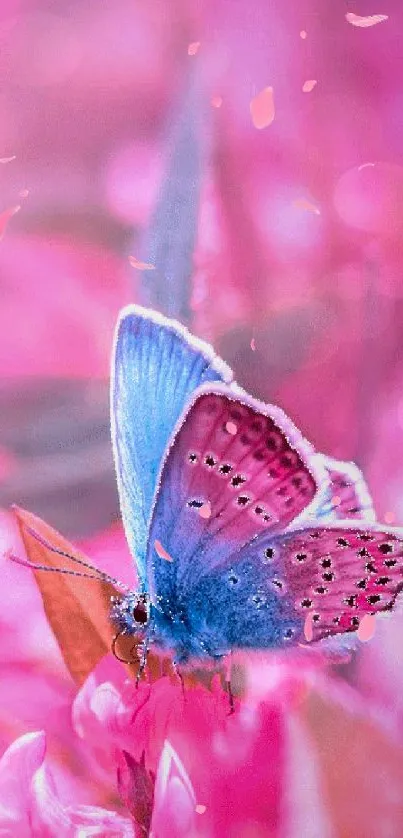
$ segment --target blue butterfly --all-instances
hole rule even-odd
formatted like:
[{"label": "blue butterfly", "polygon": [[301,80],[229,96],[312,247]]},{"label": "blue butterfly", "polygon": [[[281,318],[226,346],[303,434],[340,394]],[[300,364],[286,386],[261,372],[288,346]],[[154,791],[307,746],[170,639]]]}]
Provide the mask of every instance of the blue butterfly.
[{"label": "blue butterfly", "polygon": [[112,436],[122,517],[129,546],[135,560],[139,581],[138,590],[125,595],[112,610],[121,632],[143,636],[147,647],[152,643],[173,650],[178,664],[193,658],[218,659],[235,649],[283,647],[306,641],[308,622],[312,642],[357,629],[363,616],[391,609],[402,586],[403,533],[399,529],[388,530],[376,525],[370,497],[360,472],[354,465],[337,462],[317,453],[280,409],[253,399],[234,382],[231,370],[207,344],[190,335],[181,324],[135,305],[124,309],[118,322],[112,366],[111,399]]}]

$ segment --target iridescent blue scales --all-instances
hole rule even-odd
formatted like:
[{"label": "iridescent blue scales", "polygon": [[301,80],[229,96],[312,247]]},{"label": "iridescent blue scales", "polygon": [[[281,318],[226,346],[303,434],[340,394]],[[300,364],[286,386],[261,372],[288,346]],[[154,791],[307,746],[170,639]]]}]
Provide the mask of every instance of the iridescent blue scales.
[{"label": "iridescent blue scales", "polygon": [[113,608],[118,624],[124,631],[144,633],[147,642],[173,649],[176,659],[219,657],[234,649],[280,647],[303,641],[306,616],[311,614],[312,642],[357,629],[363,616],[391,609],[403,582],[403,532],[386,530],[373,523],[374,515],[369,493],[357,467],[329,459],[316,452],[280,409],[254,400],[233,383],[231,372],[207,345],[192,337],[183,327],[152,312],[133,306],[123,312],[118,326],[112,381],[112,430],[123,521],[139,575],[139,594],[147,604],[147,622],[136,606],[136,592]]}]

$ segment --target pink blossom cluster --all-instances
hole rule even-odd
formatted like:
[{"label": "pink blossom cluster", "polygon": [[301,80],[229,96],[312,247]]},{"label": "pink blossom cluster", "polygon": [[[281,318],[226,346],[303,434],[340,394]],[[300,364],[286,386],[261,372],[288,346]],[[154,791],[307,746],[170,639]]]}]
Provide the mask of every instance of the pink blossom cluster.
[{"label": "pink blossom cluster", "polygon": [[[9,592],[0,617],[2,631],[0,729],[4,752],[0,762],[0,834],[17,836],[128,836],[231,838],[332,838],[341,835],[400,837],[403,825],[400,791],[403,780],[402,725],[403,715],[398,697],[399,668],[391,669],[391,654],[396,656],[393,634],[402,624],[398,614],[393,625],[385,622],[362,654],[354,688],[342,676],[348,662],[332,668],[325,658],[301,653],[283,657],[256,654],[233,664],[242,687],[231,715],[227,696],[217,676],[209,689],[201,682],[185,687],[178,678],[164,676],[155,681],[133,682],[125,669],[111,654],[104,657],[78,690],[71,681],[44,616],[39,594],[28,570],[3,559],[2,576]],[[122,532],[116,527],[85,546],[95,560],[103,549],[115,567],[124,569],[127,561]],[[1,524],[2,550],[24,551],[12,517],[3,513]],[[374,660],[381,677],[373,678]]]}]

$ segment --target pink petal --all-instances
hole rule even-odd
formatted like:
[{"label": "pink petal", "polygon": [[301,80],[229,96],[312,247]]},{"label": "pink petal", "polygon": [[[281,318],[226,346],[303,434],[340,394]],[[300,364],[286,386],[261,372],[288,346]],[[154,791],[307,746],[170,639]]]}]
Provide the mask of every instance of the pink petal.
[{"label": "pink petal", "polygon": [[211,105],[215,108],[220,108],[223,100],[221,96],[217,95],[216,95],[212,97],[211,101]]},{"label": "pink petal", "polygon": [[304,629],[304,635],[307,642],[311,642],[313,638],[313,626],[312,617],[313,617],[312,613],[308,613],[307,616],[305,620]]},{"label": "pink petal", "polygon": [[376,616],[371,614],[367,614],[361,619],[359,627],[357,631],[357,636],[361,642],[366,642],[371,639],[375,635],[376,621]]},{"label": "pink petal", "polygon": [[[319,761],[310,741],[309,734],[304,724],[295,713],[289,713],[286,718],[288,744],[285,776],[283,780],[286,788],[285,807],[283,815],[286,835],[295,838],[302,836],[313,838],[333,838],[334,834],[331,824],[323,792],[323,785]],[[312,819],[312,811],[316,815]]]},{"label": "pink petal", "polygon": [[265,88],[252,99],[250,103],[250,109],[253,125],[258,129],[262,129],[270,125],[273,121],[275,117],[275,111],[273,95],[273,87],[270,86]]},{"label": "pink petal", "polygon": [[317,84],[317,80],[313,79],[304,82],[302,89],[304,93],[308,93],[312,91],[315,87]]},{"label": "pink petal", "polygon": [[299,198],[301,199],[296,199],[293,203],[296,208],[311,212],[316,215],[320,215],[320,209],[316,205],[309,201],[303,198]]},{"label": "pink petal", "polygon": [[139,260],[134,256],[129,256],[129,261],[132,267],[137,268],[135,269],[146,271],[155,270],[155,265],[154,265],[150,263],[146,263]]},{"label": "pink petal", "polygon": [[155,788],[153,817],[152,822],[152,831],[160,838],[170,838],[173,834],[177,838],[185,838],[195,832],[195,814],[196,800],[192,785],[185,768],[176,752],[166,739],[162,752],[158,768]]},{"label": "pink petal", "polygon": [[164,559],[172,563],[173,559],[170,555],[165,549],[159,540],[155,540],[154,545],[156,551],[158,556]]},{"label": "pink petal", "polygon": [[381,22],[388,20],[388,15],[376,14],[378,15],[361,16],[354,13],[346,13],[345,17],[348,22],[354,26],[358,27],[365,28],[371,27]]},{"label": "pink petal", "polygon": [[3,755],[0,761],[0,830],[14,823],[19,825],[19,830],[29,826],[29,806],[30,790],[34,774],[42,765],[46,750],[46,739],[44,731],[25,734],[14,741]]},{"label": "pink petal", "polygon": [[211,509],[211,505],[209,501],[207,501],[200,507],[199,512],[200,517],[204,519],[208,519],[210,518],[212,513]]},{"label": "pink petal", "polygon": [[196,55],[200,47],[200,41],[196,41],[191,43],[190,43],[188,47],[188,55],[191,56]]},{"label": "pink petal", "polygon": [[90,706],[95,717],[104,728],[113,730],[112,721],[116,719],[119,713],[125,710],[120,693],[116,687],[111,683],[104,683],[98,687],[91,698]]},{"label": "pink petal", "polygon": [[96,765],[100,779],[107,785],[115,786],[116,778],[116,767],[114,759],[115,740],[119,738],[120,732],[119,721],[120,717],[125,710],[119,690],[119,685],[123,685],[125,671],[112,656],[108,655],[87,679],[79,691],[74,701],[72,709],[72,721],[75,731],[83,741],[83,745],[90,753],[92,762]]},{"label": "pink petal", "polygon": [[96,806],[81,806],[77,807],[70,807],[66,810],[68,814],[70,825],[78,827],[72,834],[71,830],[65,838],[69,838],[73,834],[77,836],[99,836],[99,838],[135,838],[135,834],[133,830],[132,822],[128,819],[122,817],[116,813]]},{"label": "pink petal", "polygon": [[7,750],[0,761],[0,835],[14,835],[19,838],[30,838],[34,835],[43,838],[70,838],[80,832],[72,827],[89,827],[87,834],[114,838],[118,835],[127,838],[134,838],[131,822],[115,813],[96,806],[65,806],[58,796],[51,772],[45,766],[46,739],[44,731],[26,734],[17,739]]},{"label": "pink petal", "polygon": [[46,749],[46,738],[44,732],[24,734],[12,744],[5,753],[0,764],[0,835],[3,830],[11,830],[5,834],[12,834],[11,827],[17,827],[17,835],[24,838],[33,834],[46,838],[51,838],[55,835],[68,838],[69,833],[64,831],[67,820],[60,803],[55,796],[52,779],[45,773],[44,760]]}]

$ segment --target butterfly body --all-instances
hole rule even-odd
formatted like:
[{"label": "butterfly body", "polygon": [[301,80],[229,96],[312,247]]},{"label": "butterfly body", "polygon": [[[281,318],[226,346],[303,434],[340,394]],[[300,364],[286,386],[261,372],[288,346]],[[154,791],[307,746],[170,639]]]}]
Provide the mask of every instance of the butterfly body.
[{"label": "butterfly body", "polygon": [[317,453],[280,409],[254,400],[233,382],[231,371],[209,346],[192,337],[178,324],[134,305],[123,312],[118,325],[112,375],[112,434],[123,521],[138,573],[138,594],[130,594],[114,607],[114,617],[121,631],[143,635],[146,644],[153,643],[172,650],[178,663],[194,658],[218,659],[235,648],[279,648],[302,642],[307,618],[311,621],[313,641],[356,630],[363,615],[390,610],[403,584],[403,531],[386,531],[374,523],[374,512],[362,475],[353,464],[340,463]]},{"label": "butterfly body", "polygon": [[[278,648],[291,641],[303,640],[304,621],[297,618],[289,619],[290,603],[283,603],[280,608],[277,596],[267,597],[263,592],[251,594],[256,586],[256,580],[251,584],[251,567],[238,568],[237,584],[241,590],[235,590],[234,573],[229,573],[228,588],[234,590],[227,597],[220,584],[221,611],[216,611],[216,598],[212,594],[211,586],[215,585],[215,578],[199,588],[198,595],[180,607],[176,604],[171,609],[169,602],[160,603],[159,607],[150,605],[146,623],[135,618],[139,594],[130,594],[114,605],[112,615],[119,629],[126,634],[133,634],[145,641],[148,646],[154,644],[163,650],[173,651],[177,664],[184,664],[193,659],[220,659],[239,646],[239,638],[245,616],[253,619],[247,635],[248,648]],[[229,619],[225,619],[226,612],[231,615]],[[237,601],[234,610],[234,597]]]}]

